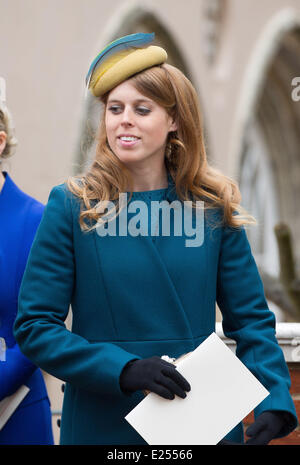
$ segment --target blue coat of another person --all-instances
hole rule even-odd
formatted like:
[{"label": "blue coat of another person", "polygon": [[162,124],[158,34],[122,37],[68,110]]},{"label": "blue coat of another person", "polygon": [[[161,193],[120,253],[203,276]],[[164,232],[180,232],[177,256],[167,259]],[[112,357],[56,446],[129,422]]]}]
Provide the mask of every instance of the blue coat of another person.
[{"label": "blue coat of another person", "polygon": [[[286,435],[297,425],[295,408],[289,392],[290,380],[288,369],[275,336],[275,319],[266,302],[263,287],[244,228],[238,230],[225,226],[213,228],[214,212],[209,212],[205,219],[203,244],[198,247],[185,247],[188,236],[171,234],[154,237],[143,235],[98,235],[97,230],[87,233],[82,232],[79,225],[80,202],[67,188],[64,183],[52,189],[43,217],[33,244],[21,286],[18,314],[15,325],[15,336],[24,354],[49,373],[66,382],[61,427],[61,444],[147,444],[144,440],[124,418],[145,396],[140,390],[128,396],[120,389],[119,378],[123,368],[132,359],[166,355],[176,358],[193,350],[215,331],[216,301],[222,313],[224,334],[237,342],[237,355],[271,394],[255,410],[255,416],[266,410],[283,410],[289,412],[292,420],[279,435]],[[158,199],[162,190],[134,193],[132,199],[147,202]],[[243,428],[241,422],[225,438],[243,443]],[[170,178],[165,194],[170,203],[177,198],[173,182]],[[64,321],[72,304],[72,331],[66,329]]]},{"label": "blue coat of another person", "polygon": [[18,407],[0,431],[0,445],[22,445],[26,444],[43,445],[53,444],[50,405],[42,373],[39,368],[35,365],[20,351],[13,334],[13,326],[18,307],[18,295],[21,282],[28,256],[35,234],[43,213],[44,207],[41,203],[21,191],[12,180],[8,173],[4,172],[5,180],[3,187],[0,193],[0,336],[5,342],[6,350],[2,350],[0,361],[0,401],[16,392],[22,385],[26,385],[30,390]]}]

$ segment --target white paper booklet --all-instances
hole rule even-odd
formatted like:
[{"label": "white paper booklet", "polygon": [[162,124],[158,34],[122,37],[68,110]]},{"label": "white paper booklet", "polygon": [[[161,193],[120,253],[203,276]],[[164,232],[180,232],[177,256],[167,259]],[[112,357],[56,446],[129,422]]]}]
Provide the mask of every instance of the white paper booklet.
[{"label": "white paper booklet", "polygon": [[10,396],[5,397],[0,403],[0,431],[6,423],[10,417],[14,412],[18,406],[22,401],[28,393],[30,389],[27,386],[23,385],[16,392]]},{"label": "white paper booklet", "polygon": [[222,439],[262,401],[270,394],[265,388],[216,334],[212,333],[209,337],[192,352],[184,358],[176,363],[177,369],[187,380],[191,386],[191,391],[187,392],[187,397],[183,399],[177,396],[172,400],[167,400],[152,392],[147,395],[125,418],[149,445],[215,445]]}]

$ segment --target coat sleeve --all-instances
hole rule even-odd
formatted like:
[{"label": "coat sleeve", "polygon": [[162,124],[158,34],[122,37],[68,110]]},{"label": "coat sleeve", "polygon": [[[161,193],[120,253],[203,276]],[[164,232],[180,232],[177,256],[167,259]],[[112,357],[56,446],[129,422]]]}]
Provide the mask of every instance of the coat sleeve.
[{"label": "coat sleeve", "polygon": [[[27,383],[28,380],[37,368],[28,358],[24,356],[17,344],[15,344],[9,347],[6,347],[5,354],[5,360],[0,365],[0,401],[6,397],[11,395],[21,386]],[[44,206],[39,202],[34,199],[28,198],[27,203],[23,207],[25,211],[26,221],[22,231],[22,237],[19,238],[22,242],[21,252],[19,255],[16,277],[16,298],[19,291],[21,280],[32,243],[43,213]]]},{"label": "coat sleeve", "polygon": [[23,353],[38,366],[55,377],[70,383],[77,387],[102,394],[121,396],[126,395],[120,390],[119,379],[120,373],[127,362],[140,357],[134,354],[130,354],[115,344],[104,342],[91,343],[84,338],[68,330],[64,323],[68,313],[73,291],[75,270],[74,261],[73,238],[73,227],[71,205],[71,199],[65,186],[61,185],[53,188],[50,194],[41,222],[34,240],[20,288],[18,313],[14,326],[14,335]]},{"label": "coat sleeve", "polygon": [[236,341],[236,353],[238,357],[265,387],[271,394],[258,405],[254,411],[255,418],[265,410],[277,410],[289,412],[286,426],[277,437],[288,435],[297,425],[297,417],[294,404],[289,392],[290,384],[290,376],[284,356],[275,336],[275,315],[269,309],[265,297],[263,284],[256,265],[244,227],[232,228],[227,226],[222,228],[222,235],[218,269],[217,288],[217,302],[223,317],[222,324],[225,336]]}]

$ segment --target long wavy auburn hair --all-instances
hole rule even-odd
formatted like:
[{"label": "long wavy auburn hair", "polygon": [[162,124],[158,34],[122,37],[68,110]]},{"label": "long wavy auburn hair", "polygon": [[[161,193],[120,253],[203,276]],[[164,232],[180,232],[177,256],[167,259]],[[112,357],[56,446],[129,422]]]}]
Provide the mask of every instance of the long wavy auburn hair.
[{"label": "long wavy auburn hair", "polygon": [[[251,224],[257,224],[256,219],[252,216],[240,205],[241,195],[237,182],[224,174],[218,169],[208,163],[205,147],[202,125],[202,117],[197,92],[187,77],[178,68],[165,63],[142,71],[129,78],[131,84],[135,87],[137,91],[161,105],[166,111],[177,122],[177,131],[168,133],[165,147],[169,147],[169,154],[165,156],[165,164],[174,182],[178,198],[183,201],[190,200],[195,209],[197,200],[204,201],[204,211],[214,209],[222,209],[222,219],[220,225],[225,224],[234,228],[238,228],[242,225]],[[69,190],[80,199],[81,203],[79,222],[82,231],[90,231],[96,228],[103,214],[97,207],[99,201],[104,206],[106,201],[113,201],[118,215],[122,209],[118,202],[119,194],[123,192],[132,192],[132,179],[131,174],[127,168],[112,151],[108,145],[105,124],[105,112],[109,91],[99,99],[104,106],[99,128],[98,141],[95,157],[90,167],[85,173],[68,178],[66,183]],[[128,201],[132,198],[130,193]],[[218,226],[217,221],[213,226]]]}]

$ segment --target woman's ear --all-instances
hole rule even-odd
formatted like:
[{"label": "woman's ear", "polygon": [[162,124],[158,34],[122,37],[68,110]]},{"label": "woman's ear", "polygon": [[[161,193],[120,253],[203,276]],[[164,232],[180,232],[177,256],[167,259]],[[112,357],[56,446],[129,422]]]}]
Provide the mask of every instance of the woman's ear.
[{"label": "woman's ear", "polygon": [[5,148],[6,144],[7,136],[5,132],[4,131],[0,131],[0,155],[2,154]]},{"label": "woman's ear", "polygon": [[175,132],[177,129],[177,125],[175,121],[173,119],[170,127],[169,130],[171,132]]},{"label": "woman's ear", "polygon": [[172,131],[177,131],[177,125],[175,121],[173,127]]}]

